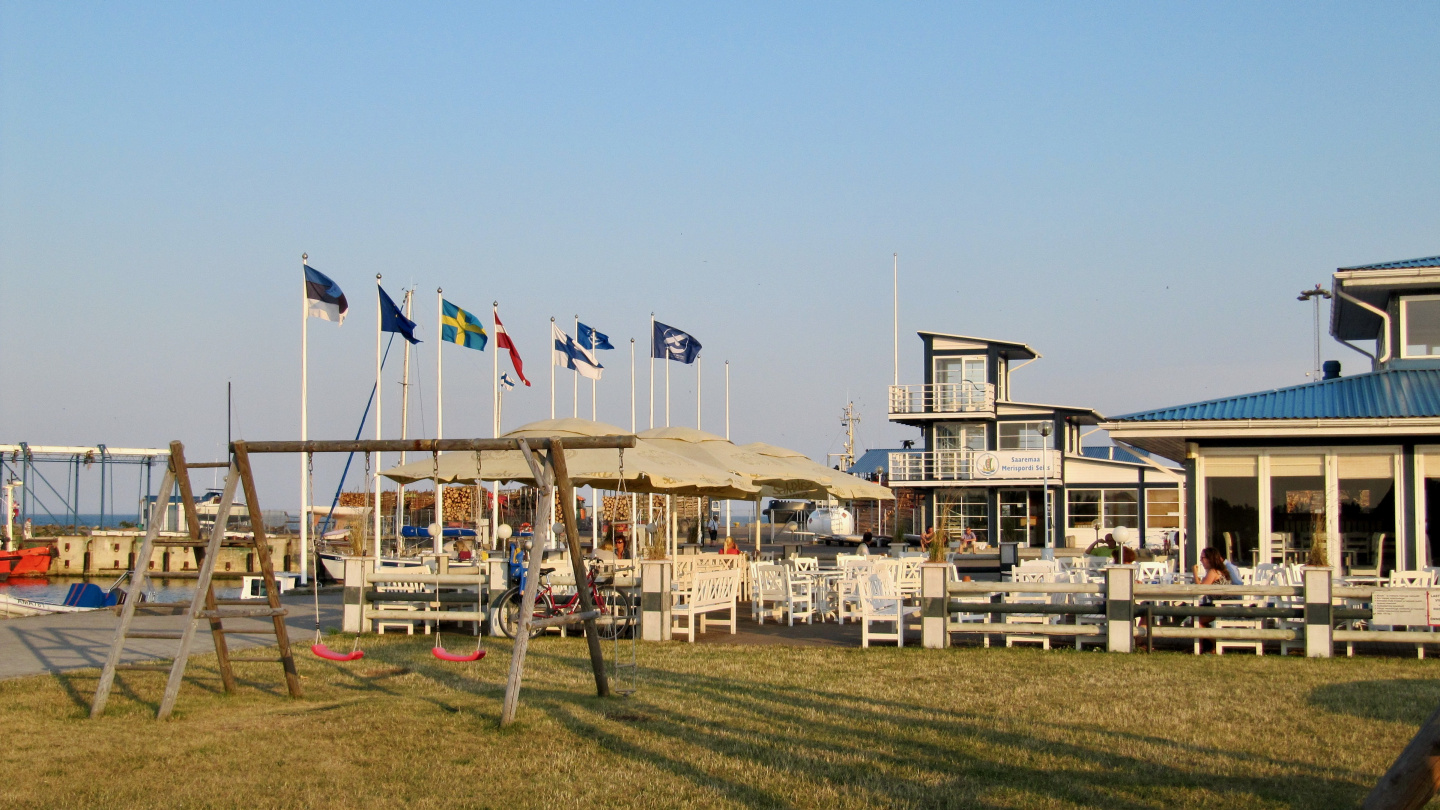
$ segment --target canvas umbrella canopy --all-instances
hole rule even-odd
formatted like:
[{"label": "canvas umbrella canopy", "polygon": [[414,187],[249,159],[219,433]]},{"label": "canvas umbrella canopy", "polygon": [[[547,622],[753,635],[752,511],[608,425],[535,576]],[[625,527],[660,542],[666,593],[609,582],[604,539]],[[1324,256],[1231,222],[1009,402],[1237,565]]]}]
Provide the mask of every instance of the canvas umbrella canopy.
[{"label": "canvas umbrella canopy", "polygon": [[[760,488],[745,478],[668,451],[640,439],[636,446],[623,452],[623,486],[621,482],[621,454],[614,450],[566,450],[566,459],[570,478],[575,486],[590,486],[600,489],[688,496],[705,496],[726,499],[747,499],[756,496]],[[442,483],[489,481],[534,484],[532,472],[518,450],[446,453],[437,459],[423,459],[383,471],[382,475],[401,484],[437,479]],[[628,431],[612,425],[583,419],[566,418],[534,422],[504,434],[503,438],[534,438],[627,435]]]},{"label": "canvas umbrella canopy", "polygon": [[[827,476],[830,482],[821,488],[822,493],[838,499],[853,500],[894,500],[894,495],[888,487],[845,473],[824,466],[795,451],[763,443],[758,442],[740,446],[741,450],[774,459],[780,459],[800,469],[808,469],[816,476]],[[794,494],[790,493],[773,492],[766,488],[764,495]]]},{"label": "canvas umbrella canopy", "polygon": [[717,467],[747,478],[750,482],[763,488],[763,495],[790,496],[808,495],[825,490],[832,483],[835,473],[811,462],[804,465],[795,463],[791,458],[760,454],[740,447],[722,437],[695,429],[680,427],[665,427],[643,431],[637,434],[640,439],[709,466]]}]

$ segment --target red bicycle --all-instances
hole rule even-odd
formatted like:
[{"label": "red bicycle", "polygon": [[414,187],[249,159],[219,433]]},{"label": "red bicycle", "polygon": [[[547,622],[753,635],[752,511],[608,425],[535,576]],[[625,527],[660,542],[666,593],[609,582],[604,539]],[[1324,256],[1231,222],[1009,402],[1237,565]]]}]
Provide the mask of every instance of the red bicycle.
[{"label": "red bicycle", "polygon": [[[597,576],[596,567],[587,561],[587,583],[595,608],[601,614],[595,621],[601,639],[617,639],[630,630],[633,623],[634,607],[631,596],[613,585],[613,576]],[[541,581],[538,583],[533,618],[542,619],[582,612],[582,603],[578,587],[571,593],[557,595],[548,581],[548,576],[555,568],[540,568]],[[498,624],[505,637],[514,638],[518,635],[523,595],[520,585],[515,585],[504,592],[498,601]],[[543,632],[543,627],[530,630],[531,639]]]}]

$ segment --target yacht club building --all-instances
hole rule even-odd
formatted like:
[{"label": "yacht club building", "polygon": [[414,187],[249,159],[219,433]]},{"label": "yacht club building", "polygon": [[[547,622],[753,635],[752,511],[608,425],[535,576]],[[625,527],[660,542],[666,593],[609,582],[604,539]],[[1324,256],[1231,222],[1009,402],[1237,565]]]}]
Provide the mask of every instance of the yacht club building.
[{"label": "yacht club building", "polygon": [[1223,548],[1240,564],[1306,561],[1318,544],[1328,564],[1365,574],[1426,568],[1440,558],[1440,256],[1430,258],[1339,268],[1332,277],[1330,335],[1368,358],[1370,371],[1343,377],[1338,361],[1327,362],[1324,378],[1307,384],[1123,415],[1102,424],[1114,439],[1182,464],[1188,481],[1186,558],[1193,561],[1202,545]]},{"label": "yacht club building", "polygon": [[1029,546],[1045,546],[1047,514],[1055,547],[1088,546],[1098,533],[1120,526],[1130,527],[1151,544],[1162,545],[1180,528],[1181,470],[1107,448],[1081,448],[1082,433],[1103,421],[1101,415],[1089,408],[1029,403],[1013,399],[1011,373],[1041,357],[1026,344],[931,332],[919,332],[924,352],[924,383],[890,387],[889,420],[919,429],[921,448],[887,452],[886,470],[891,488],[915,490],[920,507],[917,523],[941,527],[952,540],[968,526],[983,543],[1014,542]]}]

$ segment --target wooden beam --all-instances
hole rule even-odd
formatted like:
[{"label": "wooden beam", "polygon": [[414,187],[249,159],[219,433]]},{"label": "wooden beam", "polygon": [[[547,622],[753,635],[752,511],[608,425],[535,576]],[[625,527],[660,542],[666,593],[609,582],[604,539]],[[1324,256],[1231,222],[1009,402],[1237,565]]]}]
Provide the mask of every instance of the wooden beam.
[{"label": "wooden beam", "polygon": [[[289,695],[293,698],[301,698],[303,693],[288,635],[288,628],[285,622],[285,613],[282,607],[269,546],[264,530],[264,522],[257,489],[250,464],[247,442],[237,441],[232,444],[235,464],[234,469],[238,471],[243,488],[251,525],[255,554],[260,565],[265,584],[267,601],[271,609],[271,615]],[[225,615],[219,610],[207,612],[217,618]]]},{"label": "wooden beam", "polygon": [[1440,786],[1440,708],[1436,709],[1421,727],[1366,798],[1362,806],[1363,810],[1417,810],[1427,804]]},{"label": "wooden beam", "polygon": [[[197,571],[204,566],[207,544],[201,537],[198,513],[188,470],[194,467],[186,462],[182,442],[176,441],[171,444],[171,463],[176,467],[180,498],[186,521],[189,541],[196,544],[193,548]],[[228,647],[221,620],[210,618],[209,623],[224,691],[228,694],[237,692],[237,684],[230,662]],[[218,609],[212,580],[204,595],[206,611]]]},{"label": "wooden beam", "polygon": [[[465,439],[355,440],[295,441],[274,441],[244,442],[249,453],[407,452],[488,451],[507,451],[520,450],[522,441],[532,452],[541,449],[552,451],[557,438],[529,438],[525,439]],[[632,434],[588,437],[568,437],[563,442],[571,449],[609,449],[632,448],[636,445],[636,437]]]},{"label": "wooden beam", "polygon": [[534,542],[550,531],[549,518],[554,493],[552,485],[554,470],[548,462],[542,462],[538,453],[529,447],[527,440],[518,440],[519,448],[530,468],[538,489],[543,493],[537,506],[534,537],[526,559],[525,582],[502,710],[500,723],[503,728],[513,722],[518,708],[519,691],[523,680],[524,661],[529,641],[539,579],[540,558],[543,553],[543,544],[537,546]]},{"label": "wooden beam", "polygon": [[[575,510],[574,489],[568,474],[564,444],[558,437],[551,440],[550,460],[559,490],[558,494],[572,568],[583,614],[595,613],[595,607],[580,546]],[[598,697],[609,697],[609,684],[595,618],[585,619],[584,626]],[[598,520],[598,509],[594,512]]]}]

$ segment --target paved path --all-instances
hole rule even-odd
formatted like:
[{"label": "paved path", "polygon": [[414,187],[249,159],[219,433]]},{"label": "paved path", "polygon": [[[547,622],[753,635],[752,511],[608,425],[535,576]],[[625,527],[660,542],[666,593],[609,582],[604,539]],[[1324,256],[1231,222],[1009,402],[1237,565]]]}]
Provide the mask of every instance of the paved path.
[{"label": "paved path", "polygon": [[[0,679],[103,666],[119,618],[109,609],[80,613],[57,614],[0,620]],[[287,620],[293,647],[306,647],[312,642],[314,629],[313,595],[288,594],[281,601],[290,611]],[[178,644],[177,640],[131,639],[122,660],[129,662],[173,658]],[[134,629],[159,630],[183,630],[185,616],[136,616]],[[326,629],[339,627],[341,620],[341,598],[339,594],[322,594],[320,598],[321,624]],[[231,651],[275,644],[274,633],[266,635],[231,634],[227,640]],[[207,624],[202,622],[191,654],[208,654],[214,652]],[[240,629],[270,626],[268,619],[229,619],[225,626]]]}]

